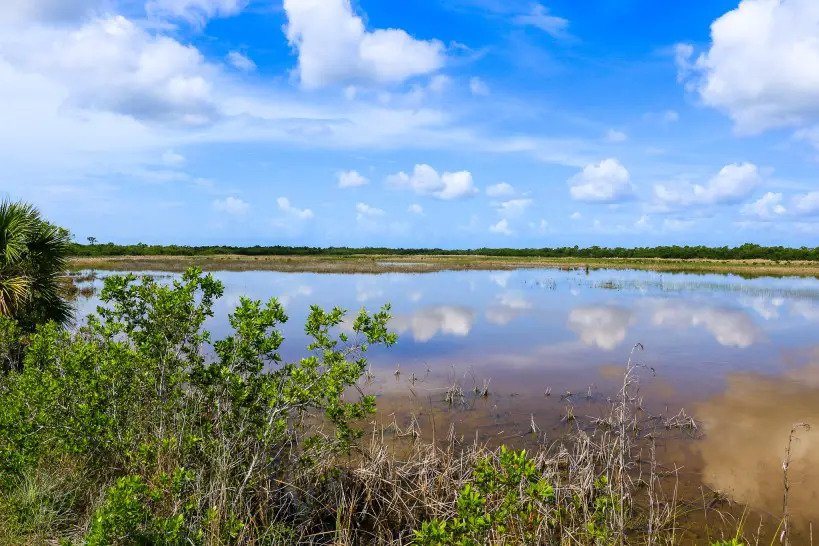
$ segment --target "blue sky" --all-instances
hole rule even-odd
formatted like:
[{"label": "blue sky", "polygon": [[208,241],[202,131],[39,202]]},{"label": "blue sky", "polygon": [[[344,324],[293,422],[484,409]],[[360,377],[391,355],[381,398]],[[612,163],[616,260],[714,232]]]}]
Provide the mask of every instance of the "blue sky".
[{"label": "blue sky", "polygon": [[36,203],[49,218],[70,228],[78,238],[130,243],[438,246],[442,247],[760,243],[815,246],[819,235],[819,4],[813,0],[719,0],[684,2],[641,0],[544,1],[490,0],[4,0],[0,16],[0,193]]}]

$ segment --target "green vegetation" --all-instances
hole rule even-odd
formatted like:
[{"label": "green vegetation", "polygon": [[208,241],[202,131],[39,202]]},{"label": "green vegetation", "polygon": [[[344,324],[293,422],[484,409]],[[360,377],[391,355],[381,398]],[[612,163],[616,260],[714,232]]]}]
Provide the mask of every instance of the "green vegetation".
[{"label": "green vegetation", "polygon": [[[265,304],[244,299],[230,318],[235,335],[212,343],[214,358],[202,356],[211,336],[201,329],[222,289],[221,283],[192,269],[170,286],[157,285],[151,278],[108,277],[101,296],[108,305],[76,332],[63,331],[52,321],[31,336],[22,358],[0,382],[0,521],[4,543],[19,544],[59,538],[87,544],[230,544],[236,542],[274,544],[271,533],[283,532],[289,518],[310,506],[286,506],[274,500],[284,494],[290,474],[317,458],[347,452],[362,433],[351,424],[374,411],[373,398],[363,395],[346,402],[344,393],[363,375],[367,361],[361,356],[371,344],[392,344],[396,337],[387,331],[387,309],[372,315],[362,311],[350,325],[350,333],[331,334],[345,318],[344,311],[313,308],[304,330],[314,339],[308,348],[310,355],[295,363],[284,363],[277,352],[283,340],[275,325],[288,320],[275,299]],[[12,320],[0,322],[0,338],[7,339],[19,334]]]},{"label": "green vegetation", "polygon": [[563,441],[540,445],[530,453],[461,443],[452,431],[444,442],[424,443],[416,430],[402,431],[395,424],[394,439],[410,438],[396,450],[385,442],[385,431],[374,429],[370,441],[363,436],[376,401],[360,387],[369,370],[365,354],[372,346],[392,346],[398,339],[389,330],[389,306],[348,319],[345,310],[312,307],[304,328],[311,341],[303,358],[288,363],[279,352],[284,340],[277,326],[289,320],[276,298],[264,303],[243,298],[229,319],[233,334],[217,341],[203,328],[224,288],[219,281],[193,267],[171,283],[130,275],[106,277],[100,297],[104,305],[72,331],[64,327],[69,312],[60,278],[68,232],[45,222],[32,207],[7,203],[0,207],[0,233],[5,235],[0,275],[4,310],[0,322],[0,545],[28,544],[162,546],[399,544],[469,546],[488,544],[673,544],[683,535],[679,518],[691,508],[680,505],[675,477],[659,473],[653,455],[658,431],[640,414],[636,365],[629,361],[620,393],[611,401],[609,414],[573,431]]},{"label": "green vegetation", "polygon": [[776,261],[819,261],[819,248],[808,248],[766,247],[753,244],[745,244],[737,247],[669,246],[629,248],[618,247],[612,248],[594,246],[586,248],[572,247],[529,249],[487,248],[456,250],[430,248],[412,249],[331,247],[327,248],[272,246],[237,247],[227,246],[139,245],[92,244],[87,245],[71,244],[71,256],[84,257],[128,256],[207,256],[228,255],[251,256],[315,256],[334,257],[357,256],[448,256],[560,258],[597,259],[613,258],[626,259],[725,260],[743,260],[760,259]]},{"label": "green vegetation", "polygon": [[[561,533],[558,511],[554,511],[552,519],[545,521],[541,518],[541,505],[554,505],[556,500],[553,486],[540,476],[532,459],[527,457],[525,451],[515,452],[502,447],[497,460],[490,456],[479,457],[474,469],[474,484],[468,483],[461,489],[458,500],[458,516],[450,521],[433,520],[423,523],[420,530],[415,531],[415,543],[424,546],[459,544],[475,546],[486,543],[493,537],[504,537],[512,542],[533,543],[540,534],[538,527],[544,525],[552,528],[556,539]],[[605,493],[592,502],[601,510],[617,505],[609,502],[612,497]],[[605,477],[601,477],[598,491],[605,491],[607,483]],[[592,522],[589,531],[593,539],[595,528]]]},{"label": "green vegetation", "polygon": [[19,327],[30,332],[36,324],[52,320],[64,324],[71,318],[71,309],[63,297],[63,288],[60,279],[67,266],[67,253],[69,249],[69,235],[67,231],[45,221],[33,206],[20,202],[2,201],[0,205],[0,317],[10,317],[16,320]]},{"label": "green vegetation", "polygon": [[[400,454],[389,449],[381,432],[368,442],[361,436],[366,417],[375,411],[374,400],[358,387],[367,370],[366,351],[373,345],[391,346],[397,339],[388,329],[388,306],[373,315],[363,310],[350,322],[343,311],[312,308],[304,329],[311,339],[305,358],[285,363],[278,352],[284,340],[276,326],[288,320],[279,303],[244,300],[230,317],[234,335],[216,341],[202,328],[223,288],[214,278],[193,268],[169,285],[131,275],[107,277],[100,297],[106,306],[73,333],[52,322],[39,326],[19,355],[0,380],[0,544],[160,545],[416,544],[420,545],[673,543],[679,530],[677,498],[663,493],[676,487],[656,473],[654,459],[646,459],[637,444],[643,420],[637,417],[635,370],[629,363],[621,394],[613,401],[610,415],[589,433],[578,427],[570,442],[544,445],[531,453],[462,445],[452,437],[443,446],[411,439]],[[21,334],[13,320],[0,320],[0,344]],[[418,437],[397,431],[396,437]]]}]

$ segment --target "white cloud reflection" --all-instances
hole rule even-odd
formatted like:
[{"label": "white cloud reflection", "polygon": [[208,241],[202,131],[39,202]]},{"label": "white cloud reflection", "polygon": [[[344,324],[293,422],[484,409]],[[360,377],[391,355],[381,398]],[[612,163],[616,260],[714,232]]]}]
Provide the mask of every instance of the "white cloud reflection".
[{"label": "white cloud reflection", "polygon": [[606,350],[612,350],[622,343],[626,337],[629,326],[634,322],[633,311],[621,307],[607,306],[583,306],[572,309],[569,314],[567,327],[576,333],[584,344]]},{"label": "white cloud reflection", "polygon": [[652,321],[654,325],[671,329],[683,330],[693,328],[702,327],[712,335],[718,343],[724,346],[740,348],[746,348],[764,339],[764,334],[745,311],[735,309],[703,305],[697,305],[686,302],[673,300],[653,300],[653,306]]},{"label": "white cloud reflection", "polygon": [[400,335],[410,330],[416,342],[427,342],[439,334],[465,337],[471,332],[475,319],[475,312],[470,308],[462,306],[457,306],[441,305],[443,306],[428,307],[417,311],[409,315],[400,315],[393,318],[392,326]]}]

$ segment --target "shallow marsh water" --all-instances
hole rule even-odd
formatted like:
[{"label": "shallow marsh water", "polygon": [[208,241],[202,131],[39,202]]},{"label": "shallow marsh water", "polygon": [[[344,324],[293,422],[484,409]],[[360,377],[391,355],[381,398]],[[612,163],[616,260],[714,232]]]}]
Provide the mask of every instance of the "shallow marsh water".
[{"label": "shallow marsh water", "polygon": [[[227,316],[243,296],[264,300],[277,296],[291,319],[281,327],[286,339],[281,354],[287,360],[301,357],[308,342],[302,328],[310,305],[374,310],[388,302],[392,304],[393,326],[400,340],[394,348],[369,352],[374,378],[365,388],[378,396],[378,422],[406,427],[417,422],[424,435],[446,435],[451,423],[462,437],[492,443],[524,443],[561,435],[569,429],[566,414],[597,416],[606,410],[608,397],[615,396],[633,346],[640,342],[645,349],[635,354],[646,367],[641,372],[641,392],[647,412],[675,415],[682,407],[700,423],[698,439],[678,438],[665,441],[657,457],[681,467],[680,475],[745,503],[757,511],[778,517],[782,503],[782,464],[791,424],[804,421],[818,426],[814,431],[801,432],[792,452],[790,506],[799,522],[819,521],[819,280],[811,278],[743,278],[721,275],[662,274],[642,271],[526,269],[496,272],[477,271],[337,275],[259,271],[213,272],[226,286],[208,326],[216,340],[230,333]],[[465,402],[445,402],[447,387],[458,384],[467,394]],[[100,302],[96,297],[78,299],[79,316],[93,311]],[[472,388],[487,385],[488,397],[471,396]],[[167,281],[177,275],[155,272]],[[540,433],[528,435],[533,421]],[[100,272],[95,285],[111,272]]]}]

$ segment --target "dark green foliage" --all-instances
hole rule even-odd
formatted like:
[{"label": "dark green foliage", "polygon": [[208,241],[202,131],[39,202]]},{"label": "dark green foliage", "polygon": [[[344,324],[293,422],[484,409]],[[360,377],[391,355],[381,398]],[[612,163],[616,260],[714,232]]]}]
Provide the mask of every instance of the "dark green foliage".
[{"label": "dark green foliage", "polygon": [[15,319],[24,331],[33,331],[36,325],[50,320],[63,324],[71,318],[71,308],[65,299],[60,278],[66,269],[70,240],[69,232],[44,220],[37,209],[27,203],[2,201],[0,205],[0,315]]},{"label": "dark green foliage", "polygon": [[6,371],[19,368],[24,352],[24,335],[17,322],[8,317],[0,316],[0,371]]},{"label": "dark green foliage", "polygon": [[[602,474],[584,494],[579,489],[558,491],[545,477],[543,469],[524,451],[517,452],[502,446],[496,456],[490,455],[478,458],[469,479],[460,490],[457,505],[457,517],[449,520],[434,519],[423,523],[414,533],[414,544],[421,546],[478,546],[486,544],[514,544],[519,545],[576,543],[601,545],[614,543],[612,529],[617,527],[615,511],[619,498],[613,493],[607,478]],[[587,523],[578,529],[577,516]],[[567,536],[574,536],[574,540],[566,541]]]},{"label": "dark green foliage", "polygon": [[71,255],[86,257],[123,256],[208,256],[229,254],[247,256],[312,256],[341,257],[359,255],[403,256],[420,255],[508,257],[520,257],[597,259],[610,258],[633,259],[679,259],[739,260],[760,259],[779,261],[819,261],[819,248],[791,248],[779,246],[767,247],[749,243],[734,247],[682,246],[637,247],[631,248],[617,247],[611,248],[594,246],[586,248],[574,247],[514,249],[508,248],[487,248],[455,250],[434,248],[402,249],[373,247],[359,248],[337,247],[323,248],[305,247],[263,246],[244,247],[222,246],[147,245],[142,243],[135,245],[117,245],[113,243],[84,245],[71,244]]},{"label": "dark green foliage", "polygon": [[[502,536],[508,544],[528,544],[536,542],[543,535],[541,526],[557,527],[558,510],[553,487],[542,478],[533,460],[527,458],[525,451],[517,452],[502,447],[498,461],[489,457],[480,458],[476,463],[472,480],[461,489],[458,501],[458,517],[450,521],[434,520],[422,523],[421,529],[415,532],[414,544],[426,546],[441,545],[478,546]],[[550,513],[555,517],[544,520],[544,514]]]},{"label": "dark green foliage", "polygon": [[[104,503],[94,514],[90,530],[85,538],[85,546],[104,546],[115,544],[142,546],[183,546],[201,543],[204,533],[197,525],[190,525],[195,519],[196,503],[186,501],[185,489],[194,477],[194,472],[177,469],[172,475],[164,474],[157,477],[155,484],[148,484],[141,475],[133,475],[120,478],[109,491]],[[163,518],[163,512],[170,514]]]},{"label": "dark green foliage", "polygon": [[[193,268],[169,285],[131,275],[107,278],[100,297],[107,305],[75,332],[65,331],[52,321],[38,328],[29,341],[22,368],[0,378],[0,494],[11,500],[25,476],[48,477],[51,463],[59,461],[83,481],[60,510],[71,514],[47,529],[49,540],[71,535],[89,517],[91,524],[84,543],[133,545],[232,544],[241,533],[245,542],[263,543],[271,537],[286,537],[292,534],[282,518],[291,509],[272,501],[287,494],[288,475],[304,461],[322,454],[345,452],[360,433],[353,423],[374,410],[373,398],[347,394],[367,368],[362,354],[372,344],[392,345],[396,336],[387,330],[388,307],[376,314],[360,311],[351,328],[351,337],[337,332],[346,314],[341,308],[328,312],[313,306],[305,330],[313,338],[308,356],[295,363],[283,362],[277,351],[284,339],[276,327],[288,318],[275,298],[265,304],[245,298],[229,319],[236,333],[213,343],[203,326],[223,288],[213,277]],[[14,519],[14,501],[0,503],[0,538],[13,532],[23,543],[40,530],[20,519],[15,525],[2,525],[5,518]],[[0,343],[6,352],[17,332],[13,321],[0,321]]]}]

